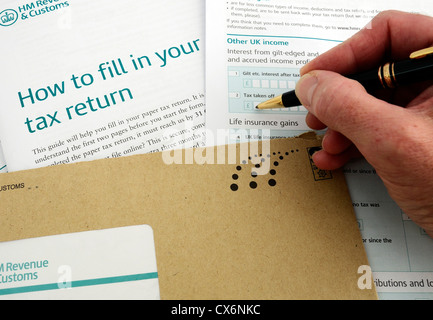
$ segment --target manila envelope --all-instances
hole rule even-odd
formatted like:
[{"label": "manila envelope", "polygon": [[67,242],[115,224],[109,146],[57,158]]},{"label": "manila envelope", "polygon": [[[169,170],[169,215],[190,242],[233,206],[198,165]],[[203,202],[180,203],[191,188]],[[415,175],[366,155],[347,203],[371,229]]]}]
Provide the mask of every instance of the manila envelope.
[{"label": "manila envelope", "polygon": [[360,289],[358,268],[368,264],[351,201],[342,172],[318,170],[313,163],[310,156],[321,146],[320,138],[307,135],[299,138],[278,139],[257,144],[253,142],[225,146],[183,150],[85,162],[10,173],[0,175],[0,241],[5,241],[116,227],[147,224],[153,228],[161,299],[377,299],[376,289]]}]

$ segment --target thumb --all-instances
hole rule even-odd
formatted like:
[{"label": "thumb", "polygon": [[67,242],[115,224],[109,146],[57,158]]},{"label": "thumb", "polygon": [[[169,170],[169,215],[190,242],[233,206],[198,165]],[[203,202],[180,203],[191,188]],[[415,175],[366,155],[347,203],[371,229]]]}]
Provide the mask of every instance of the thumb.
[{"label": "thumb", "polygon": [[401,122],[405,110],[378,99],[368,94],[362,85],[358,82],[344,77],[336,73],[329,71],[317,70],[306,74],[299,80],[296,86],[296,93],[299,99],[309,112],[313,114],[320,121],[330,128],[341,133],[353,142],[359,149],[362,153],[363,146],[370,148],[376,139],[380,139],[381,135],[385,137],[389,135],[389,131],[384,132],[383,121],[388,121],[386,128],[389,129],[395,121]]}]

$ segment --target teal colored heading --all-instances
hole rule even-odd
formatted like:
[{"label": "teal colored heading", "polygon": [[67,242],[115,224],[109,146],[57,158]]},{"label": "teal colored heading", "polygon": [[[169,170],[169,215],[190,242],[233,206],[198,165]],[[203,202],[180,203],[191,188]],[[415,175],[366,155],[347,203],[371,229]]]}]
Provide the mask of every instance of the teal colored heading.
[{"label": "teal colored heading", "polygon": [[[177,60],[185,56],[196,53],[200,51],[199,43],[201,39],[195,39],[184,44],[180,44],[163,50],[154,52],[153,55],[135,56],[130,54],[128,58],[117,58],[99,63],[94,72],[79,74],[72,74],[68,80],[64,80],[49,84],[38,89],[28,88],[17,93],[20,107],[26,108],[32,105],[43,103],[84,87],[90,87],[97,81],[105,81],[113,78],[124,77],[133,72],[154,67],[164,68],[172,63],[172,61]],[[28,133],[34,133],[57,126],[66,121],[82,117],[94,112],[126,102],[135,99],[131,89],[127,88],[122,88],[97,97],[87,97],[61,110],[54,111],[47,113],[43,113],[36,117],[26,117],[24,123]]]}]

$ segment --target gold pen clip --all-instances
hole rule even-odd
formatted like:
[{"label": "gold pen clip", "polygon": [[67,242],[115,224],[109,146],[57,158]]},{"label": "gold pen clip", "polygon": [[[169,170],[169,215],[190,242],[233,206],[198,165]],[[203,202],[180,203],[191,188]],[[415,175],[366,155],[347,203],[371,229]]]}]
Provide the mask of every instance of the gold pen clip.
[{"label": "gold pen clip", "polygon": [[433,47],[429,47],[429,48],[422,49],[414,52],[410,54],[410,59],[418,59],[426,57],[428,55],[433,54]]}]

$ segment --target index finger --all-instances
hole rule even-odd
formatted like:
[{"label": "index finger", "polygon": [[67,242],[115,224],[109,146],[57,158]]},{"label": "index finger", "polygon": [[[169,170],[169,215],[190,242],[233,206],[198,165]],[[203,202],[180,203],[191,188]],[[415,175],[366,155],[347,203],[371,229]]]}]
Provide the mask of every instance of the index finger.
[{"label": "index finger", "polygon": [[351,74],[376,67],[387,60],[401,60],[409,57],[411,52],[431,46],[433,42],[433,18],[429,16],[398,11],[384,11],[376,16],[367,27],[360,31],[344,42],[321,55],[304,66],[301,70],[301,75],[309,72],[313,70],[327,70],[336,72],[342,74]]}]

